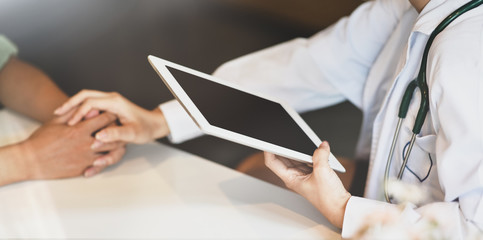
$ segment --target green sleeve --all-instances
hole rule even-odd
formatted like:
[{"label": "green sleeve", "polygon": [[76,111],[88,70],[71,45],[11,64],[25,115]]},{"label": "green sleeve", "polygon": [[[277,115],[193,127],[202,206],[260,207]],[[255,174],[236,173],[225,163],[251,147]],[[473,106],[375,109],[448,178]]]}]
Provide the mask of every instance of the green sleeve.
[{"label": "green sleeve", "polygon": [[3,35],[0,35],[0,70],[3,69],[4,66],[12,55],[16,55],[18,51],[17,47]]}]

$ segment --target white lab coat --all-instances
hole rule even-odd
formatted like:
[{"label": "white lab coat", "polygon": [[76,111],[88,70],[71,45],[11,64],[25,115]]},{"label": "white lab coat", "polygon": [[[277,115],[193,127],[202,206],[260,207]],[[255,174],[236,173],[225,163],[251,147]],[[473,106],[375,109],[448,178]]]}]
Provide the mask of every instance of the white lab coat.
[{"label": "white lab coat", "polygon": [[[348,100],[363,111],[363,124],[357,149],[357,158],[370,160],[369,170],[365,193],[365,198],[351,197],[347,205],[342,231],[343,237],[350,237],[363,225],[367,216],[378,209],[396,207],[384,202],[383,187],[384,168],[397,121],[397,113],[402,95],[409,82],[417,76],[424,46],[431,32],[441,20],[469,0],[431,0],[419,15],[406,0],[379,0],[364,3],[348,17],[308,39],[297,39],[245,56],[222,65],[214,74],[219,77],[286,101],[300,112],[324,107]],[[433,161],[429,176],[420,184],[430,190],[430,200],[422,206],[406,207],[403,216],[404,220],[417,224],[422,212],[436,210],[459,237],[464,238],[473,231],[481,231],[483,227],[483,17],[483,6],[460,17],[438,36],[431,47],[427,69],[430,98],[430,110],[422,130],[418,136],[408,166],[415,174],[405,171],[402,181],[416,183],[426,176]],[[173,101],[160,105],[172,132],[170,137],[173,142],[179,142],[202,134],[177,102]],[[403,148],[410,139],[411,131],[419,105],[419,92],[416,92],[399,137],[390,174],[394,178],[401,165]]]}]

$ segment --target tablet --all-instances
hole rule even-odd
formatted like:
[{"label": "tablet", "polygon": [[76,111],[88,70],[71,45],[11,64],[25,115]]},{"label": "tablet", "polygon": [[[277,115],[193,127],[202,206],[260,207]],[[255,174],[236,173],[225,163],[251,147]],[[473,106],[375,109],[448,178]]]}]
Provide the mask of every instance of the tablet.
[{"label": "tablet", "polygon": [[[244,89],[236,84],[219,79],[207,74],[152,56],[148,56],[148,60],[165,84],[198,126],[204,133],[231,141],[264,151],[270,152],[291,159],[307,163],[312,163],[312,154],[322,142],[298,114],[288,105],[257,93]],[[335,170],[345,172],[344,168],[331,153],[328,164]],[[209,93],[205,90],[209,89]]]}]

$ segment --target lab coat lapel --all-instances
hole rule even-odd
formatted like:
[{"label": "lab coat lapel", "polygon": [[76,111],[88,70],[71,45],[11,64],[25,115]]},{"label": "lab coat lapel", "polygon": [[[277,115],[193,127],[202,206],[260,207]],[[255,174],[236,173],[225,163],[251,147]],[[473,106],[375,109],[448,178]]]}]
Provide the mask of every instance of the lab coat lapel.
[{"label": "lab coat lapel", "polygon": [[[362,153],[366,152],[371,157],[365,195],[371,198],[377,198],[377,189],[379,176],[373,174],[379,172],[382,166],[380,162],[374,162],[373,159],[380,141],[381,125],[386,113],[387,103],[387,99],[391,96],[394,86],[398,79],[401,71],[406,65],[408,58],[408,50],[407,40],[415,20],[417,16],[417,12],[411,8],[404,15],[385,47],[381,52],[368,77],[363,99],[364,113],[364,121],[362,131],[372,131],[372,134],[362,132],[359,141],[357,153]],[[363,137],[372,135],[372,139]],[[385,141],[383,145],[387,145]],[[381,140],[386,141],[386,139]]]}]

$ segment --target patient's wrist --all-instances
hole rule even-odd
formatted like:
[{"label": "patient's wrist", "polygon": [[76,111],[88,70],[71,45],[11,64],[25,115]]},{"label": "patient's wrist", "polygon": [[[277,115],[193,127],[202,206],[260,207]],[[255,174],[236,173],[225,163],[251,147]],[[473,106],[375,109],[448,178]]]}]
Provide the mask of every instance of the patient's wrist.
[{"label": "patient's wrist", "polygon": [[22,143],[1,147],[0,150],[0,186],[5,185],[12,183],[21,181],[28,180],[30,176],[28,168],[30,167],[27,163],[27,155],[23,150]]}]

